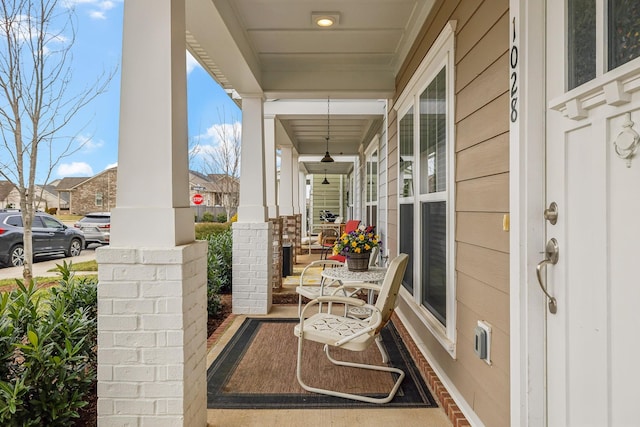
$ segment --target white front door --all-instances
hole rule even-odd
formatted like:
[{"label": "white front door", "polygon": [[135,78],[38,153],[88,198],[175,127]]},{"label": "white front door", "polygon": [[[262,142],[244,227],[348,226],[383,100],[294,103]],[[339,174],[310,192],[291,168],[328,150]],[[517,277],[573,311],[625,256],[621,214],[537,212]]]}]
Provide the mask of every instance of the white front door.
[{"label": "white front door", "polygon": [[[570,1],[547,0],[547,59],[546,206],[557,203],[557,223],[546,222],[546,242],[553,238],[558,242],[558,263],[540,265],[542,284],[556,300],[558,310],[554,315],[546,306],[546,394],[547,422],[549,426],[640,426],[638,414],[640,372],[640,148],[628,159],[623,158],[632,150],[640,129],[640,59],[624,62],[624,52],[638,56],[633,43],[615,38],[624,25],[640,25],[625,19],[606,23],[604,17],[613,13],[627,17],[640,16],[640,6],[633,2],[611,1],[632,10],[607,9],[607,1]],[[611,66],[611,60],[623,63]]]}]

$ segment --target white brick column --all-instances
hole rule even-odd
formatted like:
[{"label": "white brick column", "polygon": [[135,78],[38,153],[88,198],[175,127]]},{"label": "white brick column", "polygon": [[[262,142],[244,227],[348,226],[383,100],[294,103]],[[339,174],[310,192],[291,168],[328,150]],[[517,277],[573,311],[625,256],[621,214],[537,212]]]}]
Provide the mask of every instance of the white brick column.
[{"label": "white brick column", "polygon": [[267,219],[265,172],[264,121],[262,97],[242,95],[243,124],[242,139],[242,164],[240,180],[240,202],[238,208],[238,222],[233,224],[233,267],[232,300],[233,312],[239,314],[268,314],[272,304],[271,274],[272,270],[272,225]]},{"label": "white brick column", "polygon": [[233,312],[237,314],[267,314],[272,306],[272,288],[271,284],[272,270],[272,248],[273,240],[271,223],[249,223],[235,222],[233,226],[233,283],[232,302]]},{"label": "white brick column", "polygon": [[99,265],[98,312],[99,333],[98,338],[98,426],[206,426],[206,262],[207,245],[203,240],[192,244],[170,249],[135,249],[101,248],[96,252]]},{"label": "white brick column", "polygon": [[189,206],[186,89],[185,0],[137,0],[124,3],[124,17],[118,160],[118,187],[116,208],[112,210],[111,244],[96,251],[99,268],[98,303],[98,423],[99,427],[122,426],[161,426],[206,427],[206,242],[195,242],[194,219]]}]

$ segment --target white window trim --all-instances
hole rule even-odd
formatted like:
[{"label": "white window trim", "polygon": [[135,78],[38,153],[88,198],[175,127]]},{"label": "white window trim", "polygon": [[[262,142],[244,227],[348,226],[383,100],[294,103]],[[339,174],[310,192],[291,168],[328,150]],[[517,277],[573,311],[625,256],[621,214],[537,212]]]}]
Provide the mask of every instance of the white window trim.
[{"label": "white window trim", "polygon": [[[414,107],[414,142],[419,136],[419,98],[421,94],[441,69],[446,66],[447,100],[447,194],[421,194],[419,175],[419,147],[414,146],[413,179],[414,195],[410,197],[398,197],[398,210],[403,203],[413,203],[414,213],[414,231],[417,236],[422,236],[421,223],[421,203],[428,201],[444,200],[447,204],[447,299],[446,303],[447,325],[443,325],[435,316],[421,304],[421,293],[422,289],[418,262],[414,263],[414,280],[413,295],[402,286],[401,294],[409,306],[419,317],[426,327],[452,358],[456,359],[456,290],[455,257],[455,144],[454,103],[455,99],[454,86],[454,49],[456,21],[449,21],[445,26],[400,96],[396,104],[398,135],[400,120],[413,105]],[[421,260],[421,237],[414,239],[414,260]],[[402,182],[398,176],[398,195],[400,195]],[[399,165],[400,150],[397,150],[397,161]],[[399,223],[396,234],[400,236]]]},{"label": "white window trim", "polygon": [[[368,210],[370,206],[375,206],[377,211],[379,196],[379,160],[380,156],[379,143],[379,135],[376,135],[365,151],[365,175],[364,179],[365,183],[364,200],[365,214]],[[368,181],[370,174],[368,168],[369,163],[373,161],[371,159],[374,152],[376,153],[376,175],[376,196],[375,200],[369,200],[368,196],[371,192],[368,192],[370,185]],[[367,224],[376,226],[378,224]]]}]

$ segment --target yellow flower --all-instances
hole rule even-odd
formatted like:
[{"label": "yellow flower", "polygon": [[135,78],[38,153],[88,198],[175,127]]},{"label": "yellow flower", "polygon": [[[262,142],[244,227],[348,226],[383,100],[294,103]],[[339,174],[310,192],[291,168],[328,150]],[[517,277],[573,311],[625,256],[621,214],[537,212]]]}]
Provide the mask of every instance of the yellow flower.
[{"label": "yellow flower", "polygon": [[359,235],[359,240],[362,241],[365,239],[365,236],[362,234]]},{"label": "yellow flower", "polygon": [[355,241],[351,243],[351,246],[355,248],[357,245],[357,241],[356,243]]},{"label": "yellow flower", "polygon": [[360,248],[357,248],[357,246],[354,250],[355,253],[359,253],[361,252]]},{"label": "yellow flower", "polygon": [[365,244],[364,248],[367,252],[368,251],[371,249],[371,246],[368,244]]}]

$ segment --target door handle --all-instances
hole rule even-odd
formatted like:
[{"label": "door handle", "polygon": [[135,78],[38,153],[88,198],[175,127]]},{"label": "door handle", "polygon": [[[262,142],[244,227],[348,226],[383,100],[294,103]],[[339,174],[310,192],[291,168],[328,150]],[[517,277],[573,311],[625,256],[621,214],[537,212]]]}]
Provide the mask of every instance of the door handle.
[{"label": "door handle", "polygon": [[558,262],[559,254],[559,249],[557,240],[555,238],[551,238],[547,243],[545,250],[545,259],[537,264],[536,271],[538,282],[543,292],[549,300],[548,305],[550,314],[556,314],[557,310],[557,302],[555,297],[551,296],[547,290],[542,278],[542,268],[550,264],[554,265]]}]

